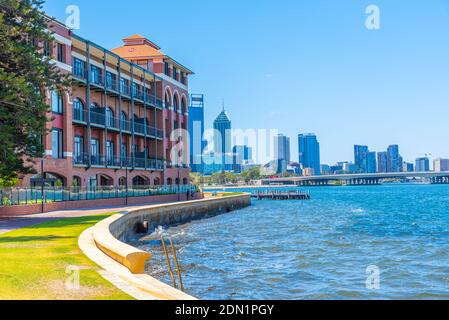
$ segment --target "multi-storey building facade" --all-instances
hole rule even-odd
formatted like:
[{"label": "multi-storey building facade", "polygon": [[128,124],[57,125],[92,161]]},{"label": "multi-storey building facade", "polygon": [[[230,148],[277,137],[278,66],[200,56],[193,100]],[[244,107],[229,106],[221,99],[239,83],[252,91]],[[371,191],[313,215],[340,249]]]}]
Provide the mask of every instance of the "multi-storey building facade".
[{"label": "multi-storey building facade", "polygon": [[189,113],[189,124],[190,146],[190,164],[192,172],[196,172],[203,173],[204,169],[203,155],[206,145],[204,138],[205,129],[204,100],[204,95],[200,94],[191,94],[190,98]]},{"label": "multi-storey building facade", "polygon": [[422,158],[417,158],[415,162],[415,171],[418,172],[429,172],[430,170],[430,162],[429,158],[425,157],[420,157]]},{"label": "multi-storey building facade", "polygon": [[[134,46],[149,46],[158,47],[143,37],[135,36],[125,39],[126,50],[117,49],[113,52],[71,33],[63,24],[52,20],[51,27],[55,40],[43,50],[53,57],[55,65],[73,78],[71,87],[63,93],[57,89],[49,90],[47,103],[52,106],[47,118],[53,119],[46,125],[50,133],[44,138],[45,158],[41,161],[36,161],[36,171],[40,173],[35,176],[24,176],[21,182],[25,186],[41,184],[41,172],[43,172],[46,185],[58,184],[64,186],[93,187],[97,186],[185,184],[189,184],[188,151],[188,143],[182,131],[175,133],[176,129],[187,129],[188,118],[187,105],[188,88],[187,79],[191,71],[175,63],[167,56],[139,55],[140,50]],[[166,76],[167,67],[173,73]],[[133,56],[126,55],[125,51],[133,52]]]},{"label": "multi-storey building facade", "polygon": [[311,134],[299,134],[298,137],[299,161],[303,169],[313,169],[313,175],[320,175],[321,168],[320,157],[320,145],[317,138],[316,134],[309,133]]},{"label": "multi-storey building facade", "polygon": [[437,172],[445,172],[449,171],[449,159],[443,159],[439,158],[434,160],[434,171]]}]

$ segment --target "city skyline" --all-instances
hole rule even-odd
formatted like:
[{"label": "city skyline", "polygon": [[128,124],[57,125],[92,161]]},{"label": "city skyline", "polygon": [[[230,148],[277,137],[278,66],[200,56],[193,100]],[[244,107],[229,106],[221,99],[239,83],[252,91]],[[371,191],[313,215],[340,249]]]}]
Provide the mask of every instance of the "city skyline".
[{"label": "city skyline", "polygon": [[[443,160],[443,168],[445,165],[447,159],[435,154],[433,158],[431,154],[417,153],[419,156],[412,159],[407,159],[402,156],[399,150],[399,145],[395,144],[390,144],[380,150],[372,150],[368,145],[353,145],[353,153],[352,158],[344,159],[340,159],[332,163],[326,163],[321,161],[321,154],[323,150],[321,145],[317,140],[318,155],[320,166],[322,165],[331,167],[345,162],[350,168],[352,164],[356,171],[363,173],[387,173],[385,172],[415,171],[419,159],[427,158],[429,163],[429,169],[434,170],[435,164],[438,160]],[[214,132],[213,141],[209,141],[209,143],[213,142],[215,146],[218,146],[219,150],[214,150],[215,153],[222,153],[222,145],[225,140],[228,145],[228,150],[233,150],[237,147],[248,146],[252,150],[252,146],[233,144],[233,133],[230,118],[222,105],[222,109],[214,121],[213,126]],[[273,153],[272,157],[268,156],[266,161],[261,161],[257,164],[262,165],[266,165],[273,161],[287,159],[285,166],[295,162],[291,150],[291,137],[280,133],[273,137]],[[297,138],[306,137],[311,137],[319,140],[319,136],[314,133],[299,133]],[[301,152],[299,150],[298,155],[299,163],[302,165],[300,157]],[[221,140],[217,145],[216,141],[217,138]],[[314,170],[319,168],[317,162]],[[420,168],[416,171],[422,171]],[[300,144],[298,142],[298,150]],[[307,164],[304,168],[308,168]],[[387,151],[380,151],[385,149]],[[213,161],[220,161],[216,159]]]},{"label": "city skyline", "polygon": [[[379,150],[392,143],[401,145],[403,158],[416,159],[422,152],[449,158],[449,143],[440,132],[446,132],[448,91],[449,53],[449,4],[440,0],[404,3],[380,0],[375,3],[380,9],[382,29],[371,31],[365,28],[367,2],[339,2],[324,0],[310,2],[282,1],[282,5],[267,1],[188,2],[175,0],[173,4],[180,12],[179,19],[173,19],[167,25],[164,15],[154,15],[150,24],[146,18],[147,12],[164,12],[166,6],[160,2],[135,1],[135,6],[119,10],[109,10],[107,15],[98,15],[104,2],[80,0],[76,2],[81,11],[81,29],[76,33],[110,48],[118,46],[122,37],[137,33],[143,34],[190,66],[198,74],[190,80],[191,92],[205,93],[207,104],[205,119],[210,124],[221,108],[222,98],[226,100],[229,115],[234,119],[233,128],[276,129],[291,137],[296,136],[297,132],[316,132],[323,148],[322,162],[329,163],[352,158],[352,144],[368,144],[374,150]],[[70,0],[48,0],[44,7],[49,14],[65,22],[67,6],[73,4]],[[109,21],[132,19],[132,23],[110,25]],[[296,158],[297,140],[292,140],[292,158]],[[183,16],[193,17],[187,24]],[[191,48],[192,40],[195,44],[194,55]],[[265,21],[278,21],[272,25]]]}]

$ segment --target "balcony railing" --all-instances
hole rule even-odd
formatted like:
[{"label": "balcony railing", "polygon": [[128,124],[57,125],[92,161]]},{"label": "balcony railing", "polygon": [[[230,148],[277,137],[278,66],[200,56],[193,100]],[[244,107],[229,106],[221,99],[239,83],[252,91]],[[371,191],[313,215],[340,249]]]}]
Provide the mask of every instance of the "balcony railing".
[{"label": "balcony railing", "polygon": [[91,84],[103,87],[104,85],[104,76],[100,73],[92,73],[91,71],[91,78],[90,80]]},{"label": "balcony railing", "polygon": [[90,114],[90,122],[93,124],[104,126],[106,125],[106,119],[105,114],[100,113],[91,111]]},{"label": "balcony railing", "polygon": [[129,132],[133,131],[131,129],[131,122],[127,120],[120,120],[120,129],[123,131]]},{"label": "balcony railing", "polygon": [[91,161],[91,165],[96,166],[105,166],[106,164],[106,159],[103,155],[97,154],[99,155],[91,155],[90,157]]},{"label": "balcony railing", "polygon": [[71,188],[45,186],[43,190],[39,187],[35,188],[18,188],[0,189],[0,207],[48,203],[63,202],[86,200],[124,198],[127,197],[138,197],[162,195],[177,194],[185,194],[189,191],[192,195],[200,190],[191,185],[176,185],[154,186],[99,186],[84,188],[86,187],[69,187]]},{"label": "balcony railing", "polygon": [[140,153],[133,157],[104,156],[102,155],[90,155],[90,156],[86,153],[77,154],[75,153],[73,157],[73,164],[76,166],[89,166],[89,159],[91,159],[90,165],[95,166],[113,167],[132,168],[136,168],[152,170],[160,170],[164,169],[165,162],[163,160],[149,159],[145,159],[144,154]]},{"label": "balcony railing", "polygon": [[87,122],[87,115],[86,110],[82,109],[75,109],[74,107],[72,117],[74,121],[83,122]]},{"label": "balcony railing", "polygon": [[78,79],[85,80],[86,80],[86,76],[85,67],[84,65],[80,65],[75,63],[73,63],[72,74],[73,77]]},{"label": "balcony railing", "polygon": [[79,154],[75,153],[73,157],[73,164],[75,165],[79,165],[84,166],[88,165],[88,161],[89,157],[88,154],[84,153]]},{"label": "balcony railing", "polygon": [[116,79],[106,78],[106,88],[115,92],[117,92],[119,91],[118,87],[119,89],[118,81]]},{"label": "balcony railing", "polygon": [[120,92],[122,95],[130,97],[131,93],[130,85],[125,85],[127,84],[120,83]]}]

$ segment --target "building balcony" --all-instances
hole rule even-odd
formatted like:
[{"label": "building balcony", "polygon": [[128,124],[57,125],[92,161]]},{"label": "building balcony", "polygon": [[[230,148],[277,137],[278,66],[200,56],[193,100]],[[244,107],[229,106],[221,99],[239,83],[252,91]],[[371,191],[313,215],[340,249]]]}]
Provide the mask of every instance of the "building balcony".
[{"label": "building balcony", "polygon": [[[79,154],[74,154],[73,161],[73,165],[76,167],[89,167],[89,165],[93,167],[110,168],[120,168],[135,169],[155,171],[156,170],[163,170],[165,166],[165,162],[163,160],[155,159],[145,159],[144,153],[136,154],[136,157],[126,157],[95,155],[91,155],[84,153]],[[88,163],[90,158],[90,164]]]}]

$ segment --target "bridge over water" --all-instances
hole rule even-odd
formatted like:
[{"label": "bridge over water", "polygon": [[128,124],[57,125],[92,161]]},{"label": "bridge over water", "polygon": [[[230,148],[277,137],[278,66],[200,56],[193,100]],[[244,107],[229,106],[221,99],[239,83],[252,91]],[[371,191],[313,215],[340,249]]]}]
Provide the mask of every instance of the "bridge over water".
[{"label": "bridge over water", "polygon": [[384,180],[391,179],[400,179],[404,180],[419,179],[427,179],[433,184],[449,184],[449,172],[399,172],[395,173],[381,173],[359,174],[322,175],[320,176],[304,176],[285,178],[262,179],[262,185],[279,184],[307,186],[326,186],[336,182],[342,183],[348,185],[380,185]]}]

